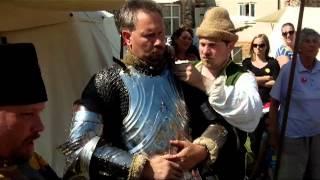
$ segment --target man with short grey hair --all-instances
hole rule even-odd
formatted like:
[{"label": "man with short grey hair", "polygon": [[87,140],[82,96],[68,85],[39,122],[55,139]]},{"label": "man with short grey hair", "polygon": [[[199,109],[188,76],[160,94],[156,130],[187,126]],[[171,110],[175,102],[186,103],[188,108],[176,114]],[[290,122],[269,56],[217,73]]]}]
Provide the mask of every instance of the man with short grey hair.
[{"label": "man with short grey hair", "polygon": [[176,79],[171,71],[172,60],[165,56],[165,27],[160,7],[154,2],[149,0],[130,0],[125,3],[120,12],[121,33],[128,50],[127,54],[122,61],[116,60],[116,64],[110,68],[105,68],[93,76],[84,90],[80,99],[76,104],[75,110],[68,142],[61,147],[67,158],[68,164],[65,178],[82,177],[93,179],[102,179],[106,178],[119,179],[192,179],[199,178],[198,166],[205,167],[212,164],[216,159],[219,143],[218,139],[226,137],[222,127],[217,125],[208,129],[214,129],[219,127],[222,131],[201,135],[209,125],[196,123],[202,119],[190,119],[182,90],[182,83]]},{"label": "man with short grey hair", "polygon": [[[320,37],[319,33],[312,29],[308,28],[304,28],[301,32],[298,44],[298,51],[291,97],[290,102],[290,108],[288,113],[287,126],[284,139],[283,152],[279,172],[278,180],[295,179],[320,179],[320,125],[320,113],[319,109],[320,103],[320,62],[316,58],[320,45]],[[282,123],[286,101],[289,77],[292,61],[284,65],[270,93],[272,98],[269,115],[270,119],[268,129],[271,136],[271,142],[273,147],[277,150],[280,136],[279,134],[280,126]]]}]

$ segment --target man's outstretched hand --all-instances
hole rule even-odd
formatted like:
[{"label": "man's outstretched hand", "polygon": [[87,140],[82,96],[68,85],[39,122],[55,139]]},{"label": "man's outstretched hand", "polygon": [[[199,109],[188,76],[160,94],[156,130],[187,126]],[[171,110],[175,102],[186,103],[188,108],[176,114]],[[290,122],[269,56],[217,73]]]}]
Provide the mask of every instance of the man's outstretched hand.
[{"label": "man's outstretched hand", "polygon": [[176,154],[165,155],[166,159],[171,161],[176,162],[180,165],[183,170],[190,170],[196,166],[198,164],[206,159],[208,155],[208,151],[207,151],[206,147],[202,146],[203,145],[194,144],[189,141],[173,140],[170,141],[171,146],[175,146],[178,150]]}]

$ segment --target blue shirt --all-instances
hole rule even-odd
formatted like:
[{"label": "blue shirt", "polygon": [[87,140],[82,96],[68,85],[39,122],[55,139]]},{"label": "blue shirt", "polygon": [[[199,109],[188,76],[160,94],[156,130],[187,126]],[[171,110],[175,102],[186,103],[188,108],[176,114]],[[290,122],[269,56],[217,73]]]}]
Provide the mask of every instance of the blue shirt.
[{"label": "blue shirt", "polygon": [[[320,134],[320,63],[317,59],[314,67],[311,71],[305,68],[301,63],[300,57],[298,55],[296,65],[293,85],[290,104],[288,116],[286,136],[289,137],[308,137]],[[280,103],[280,108],[279,123],[280,125],[283,117],[285,103],[285,99],[287,95],[287,92],[290,70],[292,62],[291,60],[290,62],[283,66],[277,79],[270,93],[271,97],[279,101]]]}]

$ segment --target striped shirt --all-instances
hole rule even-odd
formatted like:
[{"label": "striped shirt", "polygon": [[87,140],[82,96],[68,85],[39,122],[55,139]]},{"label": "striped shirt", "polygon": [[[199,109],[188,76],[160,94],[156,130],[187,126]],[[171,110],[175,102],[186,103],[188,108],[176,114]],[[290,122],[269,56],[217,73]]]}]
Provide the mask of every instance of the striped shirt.
[{"label": "striped shirt", "polygon": [[285,46],[283,45],[281,45],[277,50],[275,55],[275,59],[276,58],[280,56],[284,56],[282,55],[289,57],[290,60],[292,60],[293,56],[293,51],[292,51]]}]

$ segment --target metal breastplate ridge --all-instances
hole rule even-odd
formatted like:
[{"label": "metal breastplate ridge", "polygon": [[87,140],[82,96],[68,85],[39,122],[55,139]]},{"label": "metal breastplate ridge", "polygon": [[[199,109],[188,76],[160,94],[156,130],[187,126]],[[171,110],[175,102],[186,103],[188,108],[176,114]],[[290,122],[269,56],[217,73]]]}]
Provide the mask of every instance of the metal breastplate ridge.
[{"label": "metal breastplate ridge", "polygon": [[120,76],[124,83],[129,93],[129,109],[128,114],[123,121],[123,129],[122,133],[123,139],[130,153],[145,153],[149,155],[156,154],[160,154],[172,151],[169,141],[175,139],[185,139],[189,137],[188,120],[186,106],[183,99],[179,93],[174,81],[172,73],[168,69],[163,71],[159,76],[150,76],[137,72],[131,65],[129,68],[130,72],[120,72]]}]

